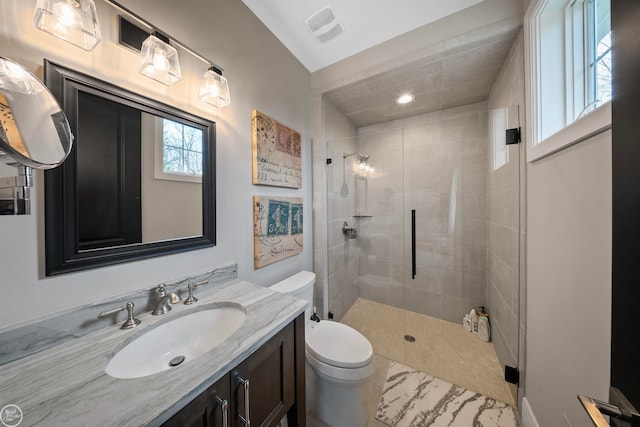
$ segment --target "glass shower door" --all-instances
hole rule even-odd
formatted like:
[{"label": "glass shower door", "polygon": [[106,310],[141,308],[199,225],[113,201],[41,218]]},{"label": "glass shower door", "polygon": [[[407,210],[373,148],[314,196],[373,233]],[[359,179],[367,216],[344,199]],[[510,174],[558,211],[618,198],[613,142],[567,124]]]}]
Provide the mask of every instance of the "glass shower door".
[{"label": "glass shower door", "polygon": [[402,145],[401,130],[363,133],[353,137],[327,141],[327,153],[332,162],[327,168],[328,236],[328,273],[329,280],[328,305],[337,320],[341,319],[359,298],[374,303],[404,308],[403,274],[404,244],[402,208],[403,202]]}]

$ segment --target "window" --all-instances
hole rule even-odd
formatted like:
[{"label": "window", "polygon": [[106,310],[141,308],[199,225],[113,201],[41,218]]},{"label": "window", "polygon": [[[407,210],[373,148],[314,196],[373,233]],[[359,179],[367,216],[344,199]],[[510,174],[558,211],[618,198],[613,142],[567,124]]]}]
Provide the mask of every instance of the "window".
[{"label": "window", "polygon": [[590,39],[590,70],[589,74],[592,80],[591,87],[591,102],[598,106],[611,100],[612,77],[611,60],[611,34],[610,11],[610,0],[589,0],[589,12],[591,36]]},{"label": "window", "polygon": [[163,118],[163,173],[178,174],[193,176],[202,176],[202,130],[173,121]]},{"label": "window", "polygon": [[202,129],[194,127],[168,119],[157,117],[156,122],[156,135],[162,135],[156,138],[157,148],[155,174],[155,178],[180,181],[195,182],[201,182],[203,162],[203,133]]},{"label": "window", "polygon": [[[544,144],[560,131],[571,126],[585,116],[604,107],[611,98],[611,45],[610,0],[534,0],[525,18],[525,28],[527,39],[527,54],[528,94],[531,101],[529,139],[532,143],[532,152],[543,152],[535,145]],[[593,118],[582,121],[580,126],[601,126],[602,121],[607,121],[610,127],[610,113],[607,118]],[[608,106],[602,111],[611,111]],[[586,130],[587,135],[593,131]],[[608,115],[600,112],[603,117]]]}]

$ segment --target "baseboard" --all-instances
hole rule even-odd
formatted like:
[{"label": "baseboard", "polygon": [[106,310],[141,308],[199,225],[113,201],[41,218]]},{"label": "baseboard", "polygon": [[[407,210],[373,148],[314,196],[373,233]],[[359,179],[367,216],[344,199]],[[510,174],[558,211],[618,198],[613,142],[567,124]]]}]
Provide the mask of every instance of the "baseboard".
[{"label": "baseboard", "polygon": [[540,427],[536,419],[532,409],[526,397],[524,397],[522,401],[522,427]]}]

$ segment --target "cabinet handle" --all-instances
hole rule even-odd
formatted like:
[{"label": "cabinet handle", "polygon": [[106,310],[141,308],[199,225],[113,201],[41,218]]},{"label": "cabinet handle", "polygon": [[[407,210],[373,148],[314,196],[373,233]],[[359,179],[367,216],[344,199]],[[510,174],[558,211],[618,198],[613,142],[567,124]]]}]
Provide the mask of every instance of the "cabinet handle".
[{"label": "cabinet handle", "polygon": [[250,409],[249,396],[249,388],[250,386],[249,379],[243,379],[238,376],[239,382],[243,385],[244,391],[244,407],[245,413],[244,417],[239,414],[240,420],[244,423],[246,427],[250,427],[250,414],[249,407]]},{"label": "cabinet handle", "polygon": [[228,402],[225,398],[223,401],[220,397],[216,396],[217,402],[221,405],[222,415],[222,427],[228,427]]}]

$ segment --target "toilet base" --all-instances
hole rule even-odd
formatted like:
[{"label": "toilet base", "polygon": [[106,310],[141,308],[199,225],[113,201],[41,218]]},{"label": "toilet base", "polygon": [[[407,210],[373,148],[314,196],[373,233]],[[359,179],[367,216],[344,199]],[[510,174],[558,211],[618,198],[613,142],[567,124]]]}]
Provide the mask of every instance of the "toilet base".
[{"label": "toilet base", "polygon": [[317,371],[306,362],[306,401],[308,414],[333,427],[361,427],[365,426],[368,418],[367,413],[367,408],[364,395],[364,386],[367,381],[344,381],[331,378]]}]

